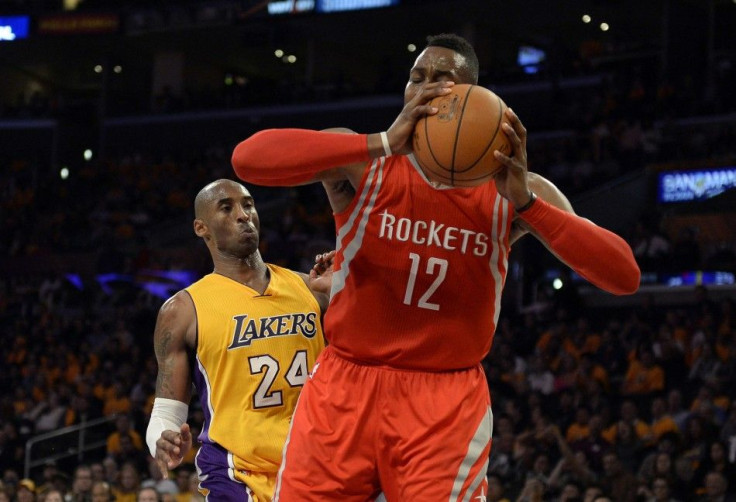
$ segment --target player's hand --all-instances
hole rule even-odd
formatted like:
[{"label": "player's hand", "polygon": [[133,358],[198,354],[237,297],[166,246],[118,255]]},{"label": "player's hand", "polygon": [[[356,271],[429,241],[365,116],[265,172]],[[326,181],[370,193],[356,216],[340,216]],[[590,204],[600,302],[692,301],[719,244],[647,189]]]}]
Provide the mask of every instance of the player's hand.
[{"label": "player's hand", "polygon": [[189,425],[185,423],[181,426],[180,431],[166,430],[162,432],[161,436],[156,442],[156,453],[155,460],[163,479],[167,479],[169,470],[178,466],[192,446],[192,436],[190,430]]},{"label": "player's hand", "polygon": [[387,131],[387,137],[393,154],[407,154],[413,152],[412,143],[412,138],[417,121],[421,118],[428,115],[433,115],[438,112],[438,108],[429,106],[429,102],[436,97],[445,95],[450,93],[454,82],[450,81],[441,81],[426,84],[407,102],[401,112]]},{"label": "player's hand", "polygon": [[505,111],[506,117],[509,123],[503,122],[502,127],[508,138],[512,147],[512,156],[507,156],[499,151],[494,152],[495,157],[504,165],[494,177],[498,192],[512,203],[515,208],[522,207],[530,201],[530,190],[528,184],[527,151],[527,131],[516,114],[508,107]]},{"label": "player's hand", "polygon": [[309,274],[309,282],[311,290],[329,295],[332,282],[333,267],[334,257],[337,252],[333,250],[323,254],[318,254],[315,258],[315,263]]}]

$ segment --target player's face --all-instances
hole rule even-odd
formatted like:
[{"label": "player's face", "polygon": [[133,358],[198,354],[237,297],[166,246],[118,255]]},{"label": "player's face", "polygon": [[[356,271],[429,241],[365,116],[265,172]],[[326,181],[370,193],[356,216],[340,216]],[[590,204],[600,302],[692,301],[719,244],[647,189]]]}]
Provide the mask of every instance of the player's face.
[{"label": "player's face", "polygon": [[213,198],[210,214],[207,223],[217,248],[221,252],[241,258],[245,258],[257,251],[259,244],[259,230],[260,226],[258,214],[255,208],[254,201],[247,189],[238,184],[224,184],[217,188]]},{"label": "player's face", "polygon": [[411,100],[426,84],[441,81],[452,81],[457,84],[474,83],[465,57],[450,49],[442,47],[427,47],[417,58],[410,72],[408,82],[405,89],[405,103]]}]

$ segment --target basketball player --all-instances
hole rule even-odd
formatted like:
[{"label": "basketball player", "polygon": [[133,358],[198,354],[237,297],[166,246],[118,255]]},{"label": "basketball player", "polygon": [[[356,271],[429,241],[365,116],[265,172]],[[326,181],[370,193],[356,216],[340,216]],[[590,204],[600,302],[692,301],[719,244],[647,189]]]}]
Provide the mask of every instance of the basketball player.
[{"label": "basketball player", "polygon": [[274,500],[284,501],[366,501],[378,496],[390,501],[484,500],[487,492],[486,472],[491,444],[492,416],[488,388],[480,362],[489,351],[496,326],[511,243],[530,232],[574,270],[600,288],[616,294],[630,294],[638,289],[640,273],[628,244],[618,236],[576,215],[566,197],[549,181],[527,170],[525,127],[511,110],[506,113],[511,125],[504,128],[513,146],[513,156],[495,155],[505,166],[493,181],[474,188],[452,188],[431,183],[411,154],[413,128],[420,117],[438,112],[427,104],[433,98],[447,94],[454,83],[478,83],[478,61],[472,46],[459,36],[445,34],[431,37],[409,73],[404,107],[388,131],[365,135],[342,129],[321,132],[297,129],[265,130],[238,144],[233,154],[233,166],[239,178],[264,185],[291,185],[322,181],[335,215],[337,240],[330,308],[325,317],[325,331],[330,344],[320,357],[301,395],[286,445]]},{"label": "basketball player", "polygon": [[319,275],[313,270],[309,276],[265,263],[258,250],[260,225],[253,199],[247,189],[237,182],[223,179],[206,185],[195,198],[194,232],[206,243],[214,264],[214,271],[167,300],[160,309],[155,329],[154,346],[158,364],[155,401],[146,437],[149,449],[164,476],[180,462],[193,443],[187,420],[192,381],[196,386],[205,418],[199,439],[202,444],[195,461],[200,478],[200,489],[211,501],[271,501],[289,423],[300,391],[324,344],[320,315],[327,306],[331,269]]}]

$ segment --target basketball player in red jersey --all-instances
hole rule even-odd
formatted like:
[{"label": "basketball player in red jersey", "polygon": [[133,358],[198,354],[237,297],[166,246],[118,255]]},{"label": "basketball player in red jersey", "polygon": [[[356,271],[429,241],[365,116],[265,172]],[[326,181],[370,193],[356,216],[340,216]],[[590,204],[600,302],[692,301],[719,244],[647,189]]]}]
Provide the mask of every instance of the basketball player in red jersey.
[{"label": "basketball player in red jersey", "polygon": [[446,94],[455,83],[478,83],[478,61],[471,44],[454,34],[432,36],[409,73],[404,108],[389,129],[383,133],[357,134],[345,129],[318,131],[291,129],[261,131],[238,145],[233,154],[233,166],[239,177],[253,183],[284,186],[322,181],[335,214],[337,237],[330,307],[325,317],[325,332],[330,344],[319,358],[302,392],[285,447],[274,501],[365,501],[377,498],[393,501],[484,500],[487,489],[486,472],[493,428],[489,392],[480,362],[491,348],[511,244],[527,232],[535,236],[565,263],[596,286],[615,294],[630,294],[638,289],[640,272],[629,247],[622,238],[576,215],[566,197],[548,180],[527,170],[526,129],[510,109],[504,129],[513,147],[513,156],[494,153],[505,167],[491,182],[472,188],[452,188],[431,183],[411,154],[413,126],[421,116],[438,113],[427,104],[432,98]]}]

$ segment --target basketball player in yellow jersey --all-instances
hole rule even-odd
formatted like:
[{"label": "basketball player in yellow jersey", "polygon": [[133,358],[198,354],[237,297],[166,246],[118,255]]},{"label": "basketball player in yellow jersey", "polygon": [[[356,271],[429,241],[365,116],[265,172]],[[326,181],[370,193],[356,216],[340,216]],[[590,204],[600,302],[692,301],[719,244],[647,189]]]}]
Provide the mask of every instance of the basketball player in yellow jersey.
[{"label": "basketball player in yellow jersey", "polygon": [[199,439],[201,445],[195,461],[200,479],[200,491],[211,501],[271,501],[290,421],[300,390],[324,345],[320,316],[327,305],[331,278],[331,267],[324,269],[324,258],[309,276],[264,262],[259,251],[259,218],[250,193],[239,183],[222,179],[205,186],[195,198],[194,232],[205,241],[214,262],[214,272],[166,300],[159,312],[154,335],[154,346],[158,364],[156,396],[146,439],[151,453],[164,475],[179,463],[193,444],[187,420],[192,382],[196,386],[205,418]]}]

